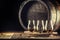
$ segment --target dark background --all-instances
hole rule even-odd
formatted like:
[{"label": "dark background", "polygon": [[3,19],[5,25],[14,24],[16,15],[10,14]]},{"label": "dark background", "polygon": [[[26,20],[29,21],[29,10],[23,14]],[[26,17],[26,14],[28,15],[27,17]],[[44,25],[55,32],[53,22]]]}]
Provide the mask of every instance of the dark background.
[{"label": "dark background", "polygon": [[18,16],[19,9],[20,5],[23,1],[24,0],[0,0],[0,32],[7,31],[19,31],[23,30],[19,23]]},{"label": "dark background", "polygon": [[[18,15],[19,9],[19,8],[21,4],[24,0],[0,0],[0,32],[9,31],[23,31],[24,30],[19,23]],[[58,5],[60,1],[58,0],[49,0],[55,5],[57,5],[56,1],[57,3],[58,1]]]}]

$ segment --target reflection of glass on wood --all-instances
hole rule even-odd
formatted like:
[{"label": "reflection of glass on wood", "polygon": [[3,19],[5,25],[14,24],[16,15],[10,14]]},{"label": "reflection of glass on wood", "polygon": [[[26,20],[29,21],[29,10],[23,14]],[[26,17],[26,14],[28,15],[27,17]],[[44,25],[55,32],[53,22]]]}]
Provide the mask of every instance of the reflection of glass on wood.
[{"label": "reflection of glass on wood", "polygon": [[51,30],[53,30],[53,26],[54,26],[52,22],[52,19],[50,22],[51,26]]},{"label": "reflection of glass on wood", "polygon": [[29,26],[31,22],[32,21],[28,20],[28,31],[30,28],[30,26]]},{"label": "reflection of glass on wood", "polygon": [[42,19],[42,27],[44,31],[44,21]]},{"label": "reflection of glass on wood", "polygon": [[33,20],[33,26],[35,32],[35,20]]},{"label": "reflection of glass on wood", "polygon": [[45,25],[45,30],[47,30],[47,26],[48,22],[47,19]]},{"label": "reflection of glass on wood", "polygon": [[37,27],[36,25],[37,29],[38,32],[39,28],[38,30],[39,26],[38,28],[39,25],[39,20],[37,20]]},{"label": "reflection of glass on wood", "polygon": [[[35,21],[36,20],[30,21],[32,20],[28,20],[28,30],[34,30],[35,32],[35,30],[39,31],[41,29],[41,31],[45,31],[49,30],[53,31],[54,27],[53,28],[54,24],[53,25],[52,20],[50,20],[50,25],[52,26],[49,26],[51,29],[48,28],[48,20],[45,21],[45,25],[44,22],[44,20],[42,20],[42,25],[42,30],[39,26],[40,25],[41,25],[40,23],[39,25],[40,21],[39,20]],[[32,21],[33,23],[33,27],[31,28],[30,26]],[[36,23],[37,21],[37,25]]]}]

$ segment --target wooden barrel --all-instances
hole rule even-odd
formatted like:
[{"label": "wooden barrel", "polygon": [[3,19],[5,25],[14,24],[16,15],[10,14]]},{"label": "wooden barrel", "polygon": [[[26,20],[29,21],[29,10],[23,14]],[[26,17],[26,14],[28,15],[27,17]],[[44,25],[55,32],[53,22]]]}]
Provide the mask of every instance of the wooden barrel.
[{"label": "wooden barrel", "polygon": [[[48,26],[50,25],[49,23],[50,23],[50,20],[52,20],[54,26],[56,24],[56,20],[57,20],[57,13],[56,13],[56,9],[55,6],[51,2],[48,1],[48,2],[42,1],[42,0],[28,0],[23,2],[24,2],[20,5],[19,14],[18,15],[19,15],[19,21],[22,27],[26,30],[27,30],[28,20],[31,20],[32,21],[32,20],[35,20],[36,21],[39,20],[41,24],[41,20],[44,20],[44,22],[47,20],[48,20]],[[54,31],[56,27],[54,27]],[[38,25],[41,26],[41,25]],[[32,23],[31,24],[32,25]],[[31,27],[31,28],[33,28]],[[44,23],[45,24],[45,23]],[[48,27],[49,28],[49,27]]]}]

